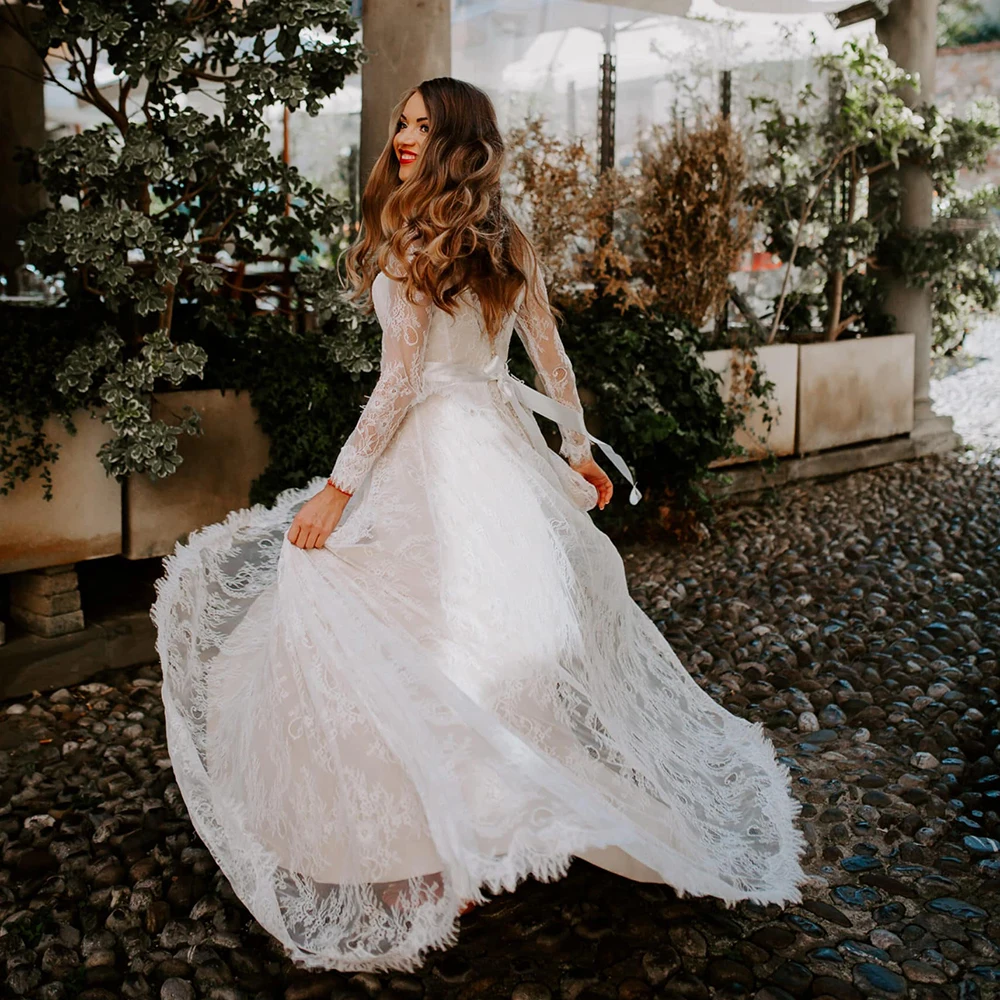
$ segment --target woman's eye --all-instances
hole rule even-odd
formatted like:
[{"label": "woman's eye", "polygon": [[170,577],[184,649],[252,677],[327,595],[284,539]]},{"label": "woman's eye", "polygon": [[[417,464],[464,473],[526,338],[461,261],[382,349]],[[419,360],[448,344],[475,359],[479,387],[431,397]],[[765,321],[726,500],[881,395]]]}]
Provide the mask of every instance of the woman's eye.
[{"label": "woman's eye", "polygon": [[421,126],[422,131],[427,132],[429,132],[429,127],[426,123]]}]

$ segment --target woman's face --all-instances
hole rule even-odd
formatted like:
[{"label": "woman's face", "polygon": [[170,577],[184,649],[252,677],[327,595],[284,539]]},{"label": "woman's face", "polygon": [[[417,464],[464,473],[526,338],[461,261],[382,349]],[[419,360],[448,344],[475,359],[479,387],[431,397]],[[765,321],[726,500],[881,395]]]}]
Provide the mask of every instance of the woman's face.
[{"label": "woman's face", "polygon": [[399,162],[399,180],[406,181],[416,168],[416,163],[426,142],[430,129],[430,123],[427,110],[420,92],[416,90],[407,101],[397,123],[393,143],[395,153]]}]

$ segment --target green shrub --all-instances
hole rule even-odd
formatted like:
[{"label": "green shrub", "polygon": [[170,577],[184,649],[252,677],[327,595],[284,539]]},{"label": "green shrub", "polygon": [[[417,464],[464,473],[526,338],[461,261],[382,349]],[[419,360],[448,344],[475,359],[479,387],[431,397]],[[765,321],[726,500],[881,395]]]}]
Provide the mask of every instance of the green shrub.
[{"label": "green shrub", "polygon": [[[641,532],[644,523],[656,520],[661,505],[696,509],[707,514],[708,499],[703,489],[711,461],[738,453],[732,437],[742,420],[738,412],[723,401],[718,388],[718,376],[701,365],[702,338],[692,326],[657,312],[633,307],[622,313],[604,299],[584,310],[565,309],[559,328],[583,394],[593,393],[594,403],[585,408],[588,427],[625,457],[646,500],[635,507],[627,502],[627,488],[594,446],[594,457],[616,481],[616,500],[602,514],[601,526],[619,536]],[[520,352],[512,353],[511,370],[530,384],[531,368]],[[768,389],[757,377],[753,390],[763,396]]]}]

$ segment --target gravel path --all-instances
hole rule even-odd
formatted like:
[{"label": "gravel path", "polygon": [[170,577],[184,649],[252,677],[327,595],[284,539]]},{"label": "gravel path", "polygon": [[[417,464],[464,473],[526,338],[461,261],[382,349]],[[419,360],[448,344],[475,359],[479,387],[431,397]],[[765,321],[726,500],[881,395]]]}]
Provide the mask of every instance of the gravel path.
[{"label": "gravel path", "polygon": [[948,458],[909,463],[781,492],[775,502],[724,508],[704,545],[630,550],[624,554],[634,596],[661,627],[699,682],[734,713],[765,722],[794,775],[809,847],[807,901],[794,907],[741,905],[729,911],[711,898],[678,900],[670,888],[635,884],[577,861],[566,879],[549,885],[530,882],[465,917],[459,944],[414,975],[346,975],[297,971],[239,903],[189,824],[164,745],[158,667],[111,673],[75,688],[0,706],[0,950],[11,995],[42,998],[210,1000],[401,1000],[436,997],[538,1000],[706,1000],[710,997],[755,996],[758,1000],[995,997],[1000,993],[1000,668],[1000,475],[995,464]]},{"label": "gravel path", "polygon": [[932,378],[930,389],[935,412],[953,416],[956,429],[965,444],[979,451],[1000,452],[1000,316],[993,316],[983,320],[975,330],[969,334],[957,359],[942,359],[935,363],[937,378]]}]

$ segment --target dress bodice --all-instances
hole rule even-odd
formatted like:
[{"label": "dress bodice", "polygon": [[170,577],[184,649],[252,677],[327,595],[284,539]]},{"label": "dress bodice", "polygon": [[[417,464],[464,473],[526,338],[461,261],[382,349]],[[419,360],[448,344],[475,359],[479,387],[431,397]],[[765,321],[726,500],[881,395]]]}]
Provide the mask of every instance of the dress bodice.
[{"label": "dress bodice", "polygon": [[[381,373],[356,426],[342,448],[330,478],[343,492],[355,493],[411,406],[426,396],[424,367],[432,361],[436,368],[453,363],[458,368],[484,368],[495,358],[506,363],[512,331],[516,330],[549,396],[583,415],[571,364],[549,307],[541,269],[536,263],[530,276],[530,285],[522,287],[516,306],[492,342],[485,330],[481,308],[473,291],[463,292],[453,316],[435,306],[428,297],[418,293],[412,302],[407,296],[403,282],[382,271],[372,284],[372,302],[382,329]],[[590,438],[574,428],[563,428],[561,454],[574,462],[590,456]]]}]

